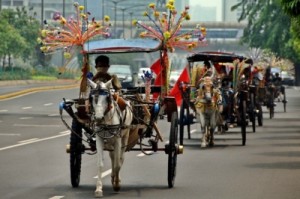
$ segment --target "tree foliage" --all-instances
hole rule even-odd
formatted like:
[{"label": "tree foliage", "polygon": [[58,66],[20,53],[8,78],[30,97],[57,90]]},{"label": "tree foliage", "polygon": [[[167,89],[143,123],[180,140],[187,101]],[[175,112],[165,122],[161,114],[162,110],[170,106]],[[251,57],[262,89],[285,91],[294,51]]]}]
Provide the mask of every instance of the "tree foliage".
[{"label": "tree foliage", "polygon": [[299,0],[251,0],[253,1],[243,0],[232,7],[232,10],[239,8],[242,10],[240,20],[246,19],[248,21],[248,25],[244,32],[242,39],[242,42],[247,43],[250,47],[267,49],[275,53],[276,56],[291,60],[295,65],[296,85],[300,85],[300,31],[299,8],[300,10]]},{"label": "tree foliage", "polygon": [[37,45],[36,38],[38,37],[39,29],[39,24],[37,20],[28,15],[26,9],[22,8],[23,9],[17,9],[16,11],[11,9],[5,9],[1,10],[0,17],[0,38],[1,42],[0,47],[0,58],[3,60],[9,59],[9,66],[11,66],[10,61],[12,58],[16,58],[21,57],[25,62],[31,59],[36,56],[35,47]]}]

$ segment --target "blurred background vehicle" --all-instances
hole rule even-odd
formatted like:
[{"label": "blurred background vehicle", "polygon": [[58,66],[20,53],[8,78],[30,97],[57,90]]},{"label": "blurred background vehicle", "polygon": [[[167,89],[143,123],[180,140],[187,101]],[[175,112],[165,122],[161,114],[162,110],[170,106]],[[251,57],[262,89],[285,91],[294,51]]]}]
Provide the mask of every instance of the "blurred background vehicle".
[{"label": "blurred background vehicle", "polygon": [[290,74],[286,71],[281,71],[280,75],[281,73],[282,83],[284,85],[292,86],[295,85],[295,80],[294,76]]},{"label": "blurred background vehicle", "polygon": [[174,70],[170,72],[170,76],[169,83],[170,88],[175,87],[173,86],[177,83],[176,82],[181,74],[182,70]]},{"label": "blurred background vehicle", "polygon": [[108,71],[111,74],[116,74],[119,79],[122,85],[122,88],[132,87],[135,86],[134,83],[133,73],[130,65],[113,64],[115,65],[110,65],[110,67]]},{"label": "blurred background vehicle", "polygon": [[287,71],[283,71],[279,68],[271,68],[271,73],[272,77],[275,77],[275,74],[278,73],[279,73],[279,75],[282,79],[282,84],[285,85],[291,86],[295,85],[295,77]]}]

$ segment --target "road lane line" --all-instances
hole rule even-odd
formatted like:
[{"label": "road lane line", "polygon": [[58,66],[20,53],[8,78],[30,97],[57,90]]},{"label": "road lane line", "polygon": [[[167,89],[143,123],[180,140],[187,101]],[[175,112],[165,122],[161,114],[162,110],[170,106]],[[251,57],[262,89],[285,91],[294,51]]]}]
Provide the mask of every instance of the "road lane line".
[{"label": "road lane line", "polygon": [[30,107],[22,107],[23,110],[29,109],[33,108],[29,106]]},{"label": "road lane line", "polygon": [[[142,157],[145,156],[146,154],[150,155],[154,153],[153,151],[145,151],[145,153],[141,153],[137,155],[137,157]],[[145,153],[147,153],[145,154]]]},{"label": "road lane line", "polygon": [[3,110],[0,110],[0,112],[7,112],[9,111],[5,109],[1,109]]},{"label": "road lane line", "polygon": [[[4,133],[0,133],[0,136],[20,136],[22,134],[14,134]],[[1,122],[1,121],[0,120],[0,122]]]},{"label": "road lane line", "polygon": [[70,131],[68,130],[58,133],[62,135],[66,135],[70,134]]},{"label": "road lane line", "polygon": [[192,135],[194,133],[197,132],[197,129],[192,129],[191,132]]},{"label": "road lane line", "polygon": [[12,126],[21,127],[61,127],[61,125],[42,125],[28,124],[15,124]]},{"label": "road lane line", "polygon": [[32,142],[29,142],[21,143],[9,146],[0,148],[0,151],[2,151],[18,147],[30,144],[39,142],[53,139],[61,137],[68,135],[69,134],[61,134],[59,135],[53,136],[39,139]]},{"label": "road lane line", "polygon": [[[112,170],[111,169],[107,169],[109,170],[104,171],[101,176],[102,176],[102,178],[106,177],[107,175],[111,174]],[[93,177],[93,178],[97,179],[99,177],[97,176]]]},{"label": "road lane line", "polygon": [[19,143],[24,143],[33,142],[39,139],[37,138],[34,138],[30,139],[17,142]]},{"label": "road lane line", "polygon": [[59,114],[49,114],[48,116],[50,117],[59,116]]},{"label": "road lane line", "polygon": [[28,119],[32,119],[34,117],[22,117],[18,119],[24,120]]},{"label": "road lane line", "polygon": [[56,196],[49,198],[50,199],[60,199],[65,197],[63,196]]},{"label": "road lane line", "polygon": [[50,106],[54,104],[52,103],[48,103],[44,104],[44,106]]}]

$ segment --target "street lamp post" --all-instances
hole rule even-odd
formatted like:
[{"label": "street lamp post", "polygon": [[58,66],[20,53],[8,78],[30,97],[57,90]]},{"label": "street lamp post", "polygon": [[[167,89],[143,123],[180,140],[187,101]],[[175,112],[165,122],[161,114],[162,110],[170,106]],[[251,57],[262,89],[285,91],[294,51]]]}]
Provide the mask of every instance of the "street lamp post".
[{"label": "street lamp post", "polygon": [[41,25],[43,29],[44,26],[44,0],[41,0]]},{"label": "street lamp post", "polygon": [[[122,8],[119,9],[122,11],[122,18],[123,34],[123,38],[125,38],[125,21],[124,16],[125,16],[124,12],[127,10],[137,7],[146,6],[144,5],[136,5],[134,6]],[[133,12],[128,13],[130,14],[130,23],[132,20],[132,16]],[[131,32],[131,38],[132,36],[132,23],[131,26],[131,30],[130,28]]]},{"label": "street lamp post", "polygon": [[132,20],[133,12],[131,12],[129,13],[130,17],[130,38],[132,38],[132,31],[133,33],[132,28],[133,30]]},{"label": "street lamp post", "polygon": [[[121,3],[128,0],[122,0],[120,1],[108,1],[106,2],[110,2],[114,4],[114,37],[116,37],[116,28],[117,14],[117,4],[119,3]],[[103,4],[104,6],[104,1]],[[104,16],[103,17],[104,19]]]}]

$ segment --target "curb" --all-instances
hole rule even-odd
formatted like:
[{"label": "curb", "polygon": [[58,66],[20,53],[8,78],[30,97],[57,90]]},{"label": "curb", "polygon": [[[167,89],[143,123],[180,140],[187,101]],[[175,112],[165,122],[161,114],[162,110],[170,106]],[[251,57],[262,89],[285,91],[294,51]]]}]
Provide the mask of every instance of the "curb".
[{"label": "curb", "polygon": [[73,84],[71,85],[52,86],[48,86],[32,88],[28,89],[23,89],[25,90],[15,92],[2,95],[0,95],[0,100],[7,99],[15,97],[22,95],[31,93],[36,92],[48,90],[53,90],[66,89],[70,89],[75,88],[79,86],[78,84]]}]

